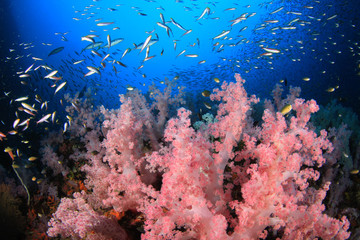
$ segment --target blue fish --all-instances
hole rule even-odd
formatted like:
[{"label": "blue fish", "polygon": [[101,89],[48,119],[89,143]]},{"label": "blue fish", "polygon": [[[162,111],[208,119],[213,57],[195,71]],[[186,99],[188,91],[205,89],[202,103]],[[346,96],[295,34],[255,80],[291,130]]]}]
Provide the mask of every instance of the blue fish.
[{"label": "blue fish", "polygon": [[59,47],[51,51],[48,55],[48,57],[52,55],[56,54],[60,52],[65,48],[63,47]]}]

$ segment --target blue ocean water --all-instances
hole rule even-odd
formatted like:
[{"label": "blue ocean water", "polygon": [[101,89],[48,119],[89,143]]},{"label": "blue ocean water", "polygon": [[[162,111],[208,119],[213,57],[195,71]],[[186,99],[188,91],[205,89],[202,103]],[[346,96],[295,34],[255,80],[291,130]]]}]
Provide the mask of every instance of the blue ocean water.
[{"label": "blue ocean water", "polygon": [[[342,1],[332,0],[278,0],[271,1],[249,0],[236,1],[152,0],[136,0],[130,1],[116,0],[2,0],[0,4],[1,35],[0,42],[0,132],[10,132],[20,104],[14,100],[23,97],[28,97],[28,104],[36,103],[36,96],[47,102],[48,113],[57,111],[61,123],[56,126],[62,128],[62,124],[67,121],[61,101],[67,92],[72,96],[79,92],[82,96],[89,90],[95,105],[103,105],[107,108],[119,108],[119,96],[135,88],[146,94],[149,86],[154,84],[162,90],[166,79],[176,79],[177,85],[185,87],[187,105],[194,113],[211,111],[203,102],[212,103],[201,95],[203,91],[220,87],[223,81],[234,81],[234,74],[238,73],[246,80],[245,87],[249,94],[255,94],[262,99],[271,97],[271,92],[278,83],[288,92],[290,86],[301,87],[301,98],[314,99],[323,106],[334,100],[360,115],[360,22],[359,15],[360,5],[357,0]],[[9,145],[15,146],[15,140],[10,139],[5,143],[1,141],[1,154],[8,157],[2,150]],[[48,74],[56,70],[58,79],[43,78]],[[39,139],[31,139],[34,150],[39,147]],[[116,45],[105,47],[109,41],[120,40]],[[65,81],[66,85],[55,94],[56,89]],[[96,43],[100,46],[89,49],[84,48]],[[147,47],[141,48],[150,37]],[[91,76],[83,76],[90,72]]]},{"label": "blue ocean water", "polygon": [[[33,69],[40,64],[45,64],[59,70],[59,74],[67,83],[65,91],[73,94],[85,88],[91,88],[99,104],[103,104],[107,107],[118,107],[118,93],[125,93],[127,85],[147,91],[147,86],[153,83],[160,86],[165,77],[171,79],[178,75],[178,84],[186,87],[186,91],[194,95],[194,101],[198,101],[201,91],[219,87],[221,83],[214,82],[213,78],[217,76],[220,80],[232,81],[234,73],[238,72],[246,81],[246,90],[260,97],[270,97],[270,93],[276,83],[286,78],[287,86],[299,86],[302,90],[301,96],[305,98],[314,98],[319,104],[325,104],[332,99],[338,99],[358,112],[359,66],[359,55],[358,36],[359,20],[357,14],[359,7],[356,1],[224,1],[207,2],[199,1],[118,1],[44,1],[27,1],[18,0],[3,2],[5,14],[1,16],[4,28],[1,46],[2,66],[5,70],[6,77],[2,79],[4,91],[10,91],[18,97],[35,90],[44,98],[53,96],[53,89],[48,88],[49,82],[41,79],[46,71],[36,71],[37,75],[27,80],[28,86],[22,86],[16,73],[27,69],[31,64],[35,63]],[[89,50],[81,51],[92,42],[81,41],[81,37],[95,33],[94,42],[103,42],[102,46],[106,46],[108,34],[112,39],[123,38],[122,42],[112,47],[96,49],[102,57],[96,56]],[[155,56],[144,63],[146,48],[142,51],[134,49],[134,44],[142,44],[149,35],[159,40],[150,47],[149,56]],[[101,67],[101,75],[83,76],[87,71],[86,66]],[[165,25],[171,29],[170,35],[156,23],[161,23],[160,13],[164,16]],[[262,48],[272,48],[281,51],[270,56],[260,56],[267,51]],[[49,52],[58,47],[64,47],[63,51],[48,57]],[[106,67],[102,69],[100,62],[107,53],[111,54],[105,61]],[[231,31],[222,38],[213,39],[223,31]],[[96,26],[102,22],[113,22],[107,26]],[[74,66],[73,62],[84,59],[83,63]],[[181,29],[173,24],[172,19],[186,30]],[[132,51],[121,58],[126,48]],[[126,67],[111,62],[120,60]],[[208,7],[209,9],[202,18],[197,20]],[[197,54],[194,58],[186,57],[187,54]],[[44,60],[35,62],[32,56]],[[330,88],[337,88],[332,92],[326,92]],[[191,29],[191,33],[184,35],[185,31]],[[239,23],[231,25],[239,18]],[[184,49],[185,53],[177,57]],[[311,78],[305,82],[303,78]]]}]

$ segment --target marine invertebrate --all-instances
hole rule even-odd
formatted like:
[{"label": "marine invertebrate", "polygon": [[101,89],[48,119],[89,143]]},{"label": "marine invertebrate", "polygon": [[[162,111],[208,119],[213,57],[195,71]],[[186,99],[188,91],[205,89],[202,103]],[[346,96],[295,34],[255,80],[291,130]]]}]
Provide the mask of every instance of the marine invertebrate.
[{"label": "marine invertebrate", "polygon": [[[347,232],[349,224],[346,218],[336,219],[324,214],[325,207],[322,203],[330,186],[329,180],[323,183],[318,182],[320,174],[318,170],[326,161],[325,156],[330,154],[334,147],[327,137],[327,133],[324,129],[317,135],[308,124],[311,114],[319,110],[315,100],[306,101],[298,98],[294,92],[288,99],[287,104],[292,104],[292,115],[287,116],[275,111],[275,107],[265,109],[261,125],[256,126],[251,116],[252,106],[259,101],[255,96],[248,96],[243,86],[244,80],[236,74],[236,82],[223,84],[221,89],[215,90],[211,98],[220,102],[215,122],[208,124],[208,128],[197,132],[191,125],[190,116],[191,112],[183,108],[178,109],[177,116],[167,121],[164,131],[155,133],[163,136],[161,141],[155,138],[151,139],[149,132],[142,129],[154,130],[148,117],[149,111],[138,106],[147,106],[143,97],[121,97],[122,104],[119,110],[112,111],[102,110],[106,120],[102,124],[103,140],[99,136],[99,129],[87,132],[82,138],[85,143],[85,153],[78,152],[77,157],[89,159],[82,169],[86,174],[85,186],[90,192],[75,193],[73,198],[64,198],[50,222],[49,234],[53,236],[60,234],[66,237],[91,237],[98,232],[104,235],[113,233],[108,229],[101,229],[97,223],[104,221],[121,229],[120,233],[126,236],[124,229],[112,218],[104,217],[102,209],[118,212],[121,216],[127,211],[135,211],[143,217],[143,239],[182,239],[186,238],[207,239],[219,238],[224,239],[259,239],[270,235],[285,239],[301,239],[321,237],[323,239],[347,239],[351,233]],[[144,139],[151,140],[154,147],[144,148]]]}]

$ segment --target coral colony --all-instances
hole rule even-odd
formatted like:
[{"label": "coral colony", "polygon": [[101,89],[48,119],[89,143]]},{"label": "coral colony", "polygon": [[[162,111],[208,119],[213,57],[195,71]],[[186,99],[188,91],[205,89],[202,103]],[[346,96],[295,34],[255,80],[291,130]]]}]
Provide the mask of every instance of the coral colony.
[{"label": "coral colony", "polygon": [[[46,174],[63,180],[44,181],[39,184],[41,191],[53,196],[58,205],[54,205],[47,231],[48,236],[77,239],[271,239],[347,239],[350,235],[349,229],[350,223],[344,214],[328,215],[326,211],[338,212],[337,198],[331,198],[327,203],[333,209],[326,209],[323,201],[331,190],[334,179],[333,169],[341,153],[340,148],[344,144],[330,140],[330,133],[324,130],[318,131],[310,121],[310,116],[320,109],[314,100],[307,101],[299,98],[299,88],[291,88],[287,98],[281,98],[282,88],[278,87],[273,91],[274,100],[260,103],[256,96],[248,96],[243,86],[244,80],[236,73],[236,82],[222,84],[221,89],[215,89],[210,99],[219,103],[216,118],[205,117],[195,130],[190,119],[192,113],[184,108],[178,108],[176,116],[170,118],[169,109],[182,103],[183,91],[171,92],[174,87],[170,85],[162,92],[155,88],[151,90],[153,102],[149,104],[144,96],[136,90],[121,96],[121,107],[115,111],[102,108],[93,108],[89,100],[67,99],[71,104],[66,110],[73,117],[67,133],[52,133],[42,142],[42,162],[51,170]],[[331,136],[343,136],[346,129],[332,129]],[[292,111],[283,115],[280,110],[291,104]],[[341,194],[344,190],[333,189]]]}]

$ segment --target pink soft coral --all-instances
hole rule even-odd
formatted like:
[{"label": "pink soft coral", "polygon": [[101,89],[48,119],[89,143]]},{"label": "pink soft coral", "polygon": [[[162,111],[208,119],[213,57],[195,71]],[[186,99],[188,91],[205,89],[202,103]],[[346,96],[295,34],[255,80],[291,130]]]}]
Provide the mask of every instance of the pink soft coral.
[{"label": "pink soft coral", "polygon": [[[86,153],[85,157],[91,162],[82,168],[87,174],[86,185],[92,192],[85,195],[74,195],[75,199],[64,199],[50,223],[50,235],[60,233],[64,237],[72,236],[81,237],[87,236],[83,231],[97,231],[86,224],[80,226],[73,222],[76,217],[87,219],[85,223],[92,220],[107,221],[98,211],[104,207],[111,207],[118,211],[135,210],[142,213],[145,218],[143,239],[252,239],[265,238],[269,235],[285,239],[347,239],[350,234],[347,230],[350,224],[345,217],[340,220],[324,215],[325,207],[322,203],[329,188],[330,182],[320,183],[318,170],[325,162],[324,153],[329,155],[333,148],[324,130],[318,136],[308,125],[311,114],[319,110],[316,102],[296,98],[298,92],[294,90],[288,98],[286,104],[292,104],[294,116],[284,116],[275,110],[284,103],[277,94],[277,108],[267,102],[268,109],[264,111],[261,124],[256,127],[251,116],[253,105],[260,101],[254,96],[249,97],[243,87],[244,80],[237,74],[235,83],[224,83],[221,90],[216,89],[210,99],[221,101],[216,122],[209,125],[206,131],[196,131],[192,128],[190,120],[190,111],[180,108],[176,117],[169,120],[164,131],[152,127],[153,118],[147,118],[151,112],[141,96],[136,95],[131,98],[122,97],[122,105],[119,111],[102,111],[106,119],[103,125],[104,140],[100,142],[94,131],[86,135],[86,148],[98,151],[96,155]],[[143,140],[151,142],[152,149],[145,149]],[[163,136],[163,143],[158,141],[159,134]],[[152,129],[157,129],[154,135],[148,132]],[[156,180],[162,182],[156,185]]]},{"label": "pink soft coral", "polygon": [[48,232],[49,236],[54,237],[60,235],[64,238],[72,237],[74,239],[91,239],[95,240],[108,239],[120,239],[127,240],[127,235],[124,229],[116,223],[116,219],[110,219],[98,213],[91,207],[80,193],[75,193],[74,195],[75,199],[63,198],[56,212],[53,216],[49,223],[49,228]]},{"label": "pink soft coral", "polygon": [[[318,180],[320,174],[312,166],[321,167],[325,160],[322,155],[324,151],[332,152],[332,145],[326,138],[326,132],[322,131],[319,137],[311,130],[307,126],[311,114],[319,110],[314,99],[305,103],[303,99],[294,99],[293,109],[296,113],[296,117],[292,117],[289,122],[281,113],[274,113],[268,110],[264,110],[263,121],[259,132],[248,128],[238,127],[231,131],[224,131],[223,122],[236,122],[239,117],[228,119],[235,113],[227,114],[225,120],[220,118],[218,123],[212,126],[217,127],[219,132],[223,131],[223,140],[215,146],[220,155],[223,150],[229,151],[229,147],[226,143],[227,134],[231,133],[231,136],[243,136],[234,140],[244,142],[244,149],[235,153],[235,163],[232,169],[232,176],[238,177],[233,181],[241,187],[242,199],[233,199],[229,204],[236,211],[237,219],[233,223],[234,231],[232,238],[255,239],[260,236],[264,237],[268,234],[265,229],[271,226],[274,232],[281,229],[284,239],[300,239],[320,237],[324,239],[336,238],[341,239],[347,238],[350,234],[345,230],[349,227],[346,219],[338,220],[329,217],[321,212],[325,209],[321,202],[325,197],[329,183],[317,190],[313,187],[309,187],[309,180]],[[239,98],[239,92],[243,91],[241,79],[237,78],[237,83],[224,89],[222,93],[224,99],[238,99],[244,106],[252,102],[254,98]],[[232,101],[227,101],[221,108],[230,109],[234,106]],[[248,115],[242,119],[246,122],[252,122]],[[323,228],[314,226],[334,226],[331,228]],[[239,90],[234,93],[236,86]],[[223,114],[222,109],[219,114]]]},{"label": "pink soft coral", "polygon": [[[224,217],[215,215],[211,212],[219,196],[223,195],[221,185],[217,184],[217,178],[216,170],[211,155],[211,145],[208,141],[200,132],[196,132],[190,125],[190,112],[182,108],[178,110],[178,117],[169,120],[165,133],[165,141],[171,145],[168,147],[163,147],[159,152],[153,152],[147,159],[153,169],[160,167],[164,173],[162,177],[162,187],[156,200],[146,204],[144,211],[146,218],[146,230],[145,239],[182,239],[191,237],[196,238],[202,235],[212,234],[204,229],[209,229],[213,222],[219,224],[219,220],[222,219],[223,225],[227,225]],[[182,227],[185,231],[175,230]],[[224,235],[226,229],[222,229]],[[219,229],[215,231],[220,233]]]}]

